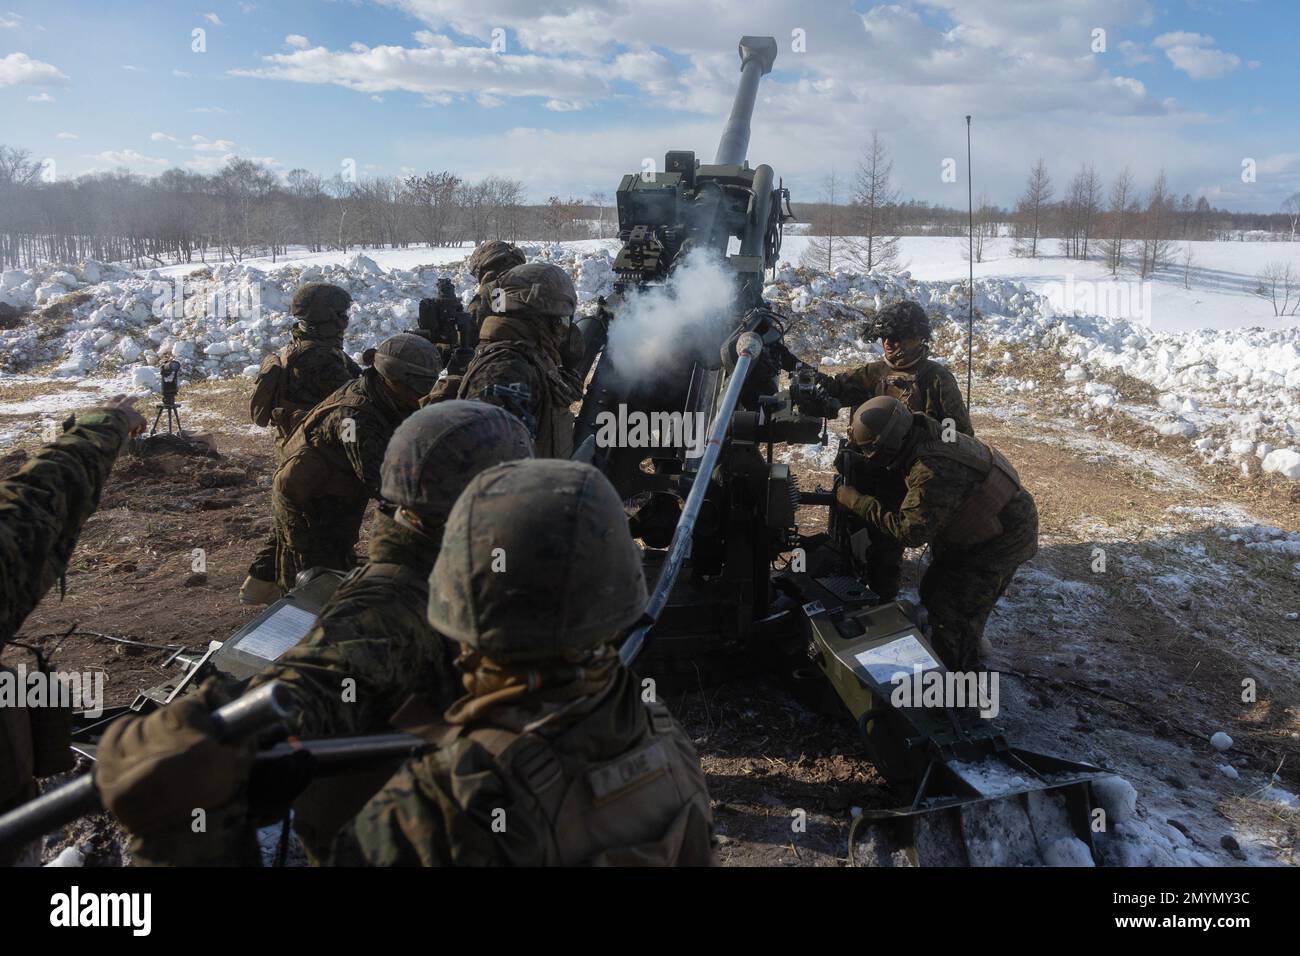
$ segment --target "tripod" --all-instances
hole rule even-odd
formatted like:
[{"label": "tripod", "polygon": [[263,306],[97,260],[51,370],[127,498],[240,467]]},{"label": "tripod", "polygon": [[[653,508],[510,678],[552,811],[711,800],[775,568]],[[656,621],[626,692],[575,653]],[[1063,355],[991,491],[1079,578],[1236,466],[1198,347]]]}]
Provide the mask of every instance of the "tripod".
[{"label": "tripod", "polygon": [[173,420],[175,425],[175,432],[183,438],[185,437],[181,424],[178,405],[174,402],[174,396],[164,395],[163,403],[155,406],[158,411],[148,437],[153,437],[158,427],[159,421],[164,411],[166,411],[168,420],[167,433],[173,435]]}]

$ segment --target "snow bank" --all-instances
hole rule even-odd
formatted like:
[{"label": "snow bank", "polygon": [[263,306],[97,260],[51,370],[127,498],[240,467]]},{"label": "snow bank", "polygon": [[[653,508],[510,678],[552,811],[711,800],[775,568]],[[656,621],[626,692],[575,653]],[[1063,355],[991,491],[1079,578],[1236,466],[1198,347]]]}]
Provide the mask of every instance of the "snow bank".
[{"label": "snow bank", "polygon": [[[1040,383],[1016,379],[1011,347],[1058,360],[1067,397],[1077,395],[1081,412],[1114,411],[1159,434],[1188,441],[1208,460],[1238,463],[1253,452],[1264,471],[1300,480],[1300,327],[1159,332],[1135,321],[1059,312],[1048,298],[1011,279],[988,278],[975,280],[976,359],[1000,352],[1011,391],[1035,391]],[[866,312],[896,299],[911,298],[921,303],[940,328],[946,320],[966,328],[967,293],[964,283],[916,281],[909,273],[827,274],[784,266],[765,290],[768,297],[791,312],[789,343],[797,353],[829,365],[852,365],[879,353],[879,347],[860,338]],[[1123,403],[1115,386],[1094,379],[1104,372],[1118,372],[1151,386],[1159,393],[1158,407]],[[960,370],[965,364],[964,340],[954,336],[952,354],[939,356]]]},{"label": "snow bank", "polygon": [[[142,274],[94,262],[5,272],[0,277],[0,299],[21,308],[46,308],[73,292],[85,301],[65,304],[66,317],[38,331],[33,323],[0,332],[0,373],[52,362],[56,374],[73,378],[155,365],[160,350],[170,346],[192,376],[243,376],[288,340],[288,305],[296,286],[308,281],[332,281],[349,290],[356,303],[345,344],[356,353],[415,323],[419,298],[434,294],[439,276],[450,276],[458,293],[467,298],[475,287],[463,260],[446,262],[448,250],[378,250],[271,265],[265,262],[203,266],[182,275],[180,266]],[[1156,433],[1191,443],[1204,458],[1300,481],[1300,328],[1159,332],[1128,320],[1061,312],[1048,298],[1011,279],[987,278],[976,280],[977,357],[1000,356],[1014,392],[1034,392],[1041,383],[1016,377],[1011,346],[1058,360],[1067,395],[1078,394],[1078,414],[1121,414]],[[919,300],[940,327],[947,320],[964,326],[967,296],[962,283],[917,281],[907,272],[858,274],[809,271],[784,263],[764,289],[769,300],[789,314],[788,345],[804,358],[830,365],[856,365],[879,351],[860,338],[866,312],[903,297]],[[584,312],[613,288],[611,244],[590,242],[523,246],[529,257],[557,263],[572,273]],[[1159,407],[1125,403],[1114,386],[1098,378],[1107,371],[1121,372],[1158,390]],[[943,358],[963,366],[964,347]]]}]

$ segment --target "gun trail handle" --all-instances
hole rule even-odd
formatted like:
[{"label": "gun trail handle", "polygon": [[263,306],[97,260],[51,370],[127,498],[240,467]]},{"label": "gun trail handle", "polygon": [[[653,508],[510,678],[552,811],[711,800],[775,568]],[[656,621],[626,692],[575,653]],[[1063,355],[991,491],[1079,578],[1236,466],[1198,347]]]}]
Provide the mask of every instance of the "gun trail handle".
[{"label": "gun trail handle", "polygon": [[[53,830],[85,815],[102,809],[100,794],[96,787],[93,770],[47,792],[0,817],[0,848],[13,848],[22,846]],[[220,740],[232,740],[253,734],[290,715],[293,711],[292,698],[286,685],[278,681],[273,681],[211,713]]]}]

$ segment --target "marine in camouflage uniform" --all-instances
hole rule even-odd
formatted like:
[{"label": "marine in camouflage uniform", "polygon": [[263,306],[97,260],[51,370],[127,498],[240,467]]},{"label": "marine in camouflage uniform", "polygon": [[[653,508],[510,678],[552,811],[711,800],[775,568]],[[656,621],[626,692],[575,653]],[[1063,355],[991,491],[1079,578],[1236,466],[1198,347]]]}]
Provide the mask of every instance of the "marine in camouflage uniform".
[{"label": "marine in camouflage uniform", "polygon": [[[0,481],[0,627],[0,648],[9,642],[55,581],[62,581],[84,523],[97,508],[105,481],[130,431],[143,429],[147,423],[128,403],[115,401],[108,407],[82,413],[65,425],[64,435],[44,447],[13,476]],[[51,772],[37,765],[38,752],[67,750],[69,739],[37,742],[34,738],[41,730],[33,725],[42,717],[23,707],[0,707],[0,813],[37,795],[35,774]],[[0,852],[0,865],[8,865],[15,859]]]},{"label": "marine in camouflage uniform", "polygon": [[365,355],[373,364],[357,378],[320,402],[303,418],[283,446],[283,460],[274,476],[272,501],[277,541],[277,582],[282,590],[292,589],[297,573],[318,566],[347,571],[356,564],[354,550],[368,500],[380,498],[381,467],[388,442],[397,426],[416,409],[438,375],[439,360],[436,348],[421,337],[404,333],[389,339]]},{"label": "marine in camouflage uniform", "polygon": [[[476,330],[480,330],[483,322],[491,312],[491,293],[499,276],[515,266],[526,262],[526,256],[513,244],[496,238],[479,244],[467,259],[466,266],[478,282],[478,287],[466,309],[473,319]],[[457,397],[463,375],[449,373],[441,378],[425,401],[426,405]]]},{"label": "marine in camouflage uniform", "polygon": [[[456,498],[474,476],[495,464],[531,456],[531,440],[516,417],[486,403],[453,401],[417,411],[396,428],[382,466],[383,504],[375,516],[369,546],[369,563],[353,572],[337,589],[304,639],[250,680],[249,691],[273,680],[285,683],[296,710],[287,728],[300,739],[357,735],[390,731],[389,720],[403,701],[417,694],[440,711],[460,695],[451,646],[427,621],[428,578],[440,549],[444,524]],[[334,835],[390,777],[396,765],[377,765],[373,770],[315,780],[294,803],[294,825],[311,861],[324,859]],[[133,855],[139,862],[238,863],[238,856],[223,858],[221,849],[172,829],[133,841]],[[110,781],[123,778],[116,768],[136,755],[117,746],[122,741],[134,743],[163,731],[128,732],[125,727],[115,731],[105,752]],[[134,779],[130,789],[163,785],[159,780]],[[231,840],[233,848],[244,845],[247,834]],[[116,801],[130,798],[115,792]]]},{"label": "marine in camouflage uniform", "polygon": [[856,411],[851,436],[855,444],[901,479],[906,492],[898,508],[890,508],[878,499],[842,484],[837,493],[839,503],[867,524],[905,547],[931,546],[932,559],[919,587],[920,599],[928,610],[934,648],[950,670],[970,670],[978,667],[980,640],[989,614],[1020,566],[1038,551],[1038,518],[1034,498],[1021,485],[1017,472],[1000,452],[966,434],[945,442],[941,424],[923,414],[914,414],[894,398],[880,396]]},{"label": "marine in camouflage uniform", "polygon": [[[306,283],[295,291],[290,312],[297,320],[290,331],[291,343],[279,352],[264,359],[249,411],[255,424],[274,425],[278,460],[284,443],[297,423],[316,404],[360,375],[362,370],[343,349],[343,336],[347,326],[351,296],[343,289],[330,283]],[[241,591],[241,601],[245,603],[270,603],[280,595],[277,583],[277,538],[273,533],[251,564]],[[269,373],[275,375],[275,384],[264,406],[258,406],[262,378]]]},{"label": "marine in camouflage uniform", "polygon": [[[851,409],[851,416],[862,403],[882,395],[897,398],[913,412],[920,412],[941,423],[951,421],[954,432],[973,436],[973,428],[956,379],[946,366],[928,357],[931,330],[926,312],[916,302],[905,300],[889,304],[878,312],[864,334],[867,339],[880,338],[883,342],[884,358],[835,376],[818,375],[818,384]],[[895,598],[901,583],[902,548],[895,540],[868,527],[871,547],[866,557],[867,584],[885,601]],[[898,508],[905,492],[895,475],[878,471],[865,474],[857,489],[880,499],[890,508]]]},{"label": "marine in camouflage uniform", "polygon": [[468,693],[437,719],[412,729],[441,745],[427,756],[407,763],[338,836],[332,860],[341,865],[683,865],[712,863],[711,814],[705,781],[694,746],[661,703],[643,703],[639,687],[610,642],[641,615],[647,597],[638,549],[627,533],[621,500],[608,481],[589,465],[545,460],[504,464],[478,475],[454,506],[430,583],[429,621],[464,649],[456,662]]},{"label": "marine in camouflage uniform", "polygon": [[571,322],[577,301],[576,290],[567,271],[547,263],[530,263],[512,268],[497,279],[492,294],[493,313],[483,319],[478,350],[459,385],[457,398],[478,399],[499,405],[519,416],[534,436],[537,456],[547,458],[568,458],[572,452],[574,418],[569,406],[581,399],[581,383],[564,368],[564,356],[569,347]]},{"label": "marine in camouflage uniform", "polygon": [[497,279],[507,271],[526,262],[526,256],[514,244],[495,239],[486,241],[477,246],[467,260],[467,267],[478,282],[478,288],[467,309],[479,326],[492,311],[491,294]]}]

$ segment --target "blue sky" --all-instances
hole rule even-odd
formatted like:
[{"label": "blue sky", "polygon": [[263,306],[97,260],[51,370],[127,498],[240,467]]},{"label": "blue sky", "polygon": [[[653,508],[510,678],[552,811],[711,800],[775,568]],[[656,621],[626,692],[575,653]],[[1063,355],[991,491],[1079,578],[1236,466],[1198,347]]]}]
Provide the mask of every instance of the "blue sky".
[{"label": "blue sky", "polygon": [[[1300,33],[1300,4],[1276,0],[1026,0],[936,0],[875,4],[830,0],[590,0],[289,0],[184,4],[130,0],[74,3],[0,1],[0,141],[53,160],[59,177],[124,166],[149,174],[174,165],[210,172],[232,154],[260,158],[282,173],[299,166],[330,175],[351,159],[362,176],[449,168],[471,178],[494,173],[523,180],[531,195],[612,193],[620,176],[670,148],[693,148],[709,160],[737,77],[736,41],[741,33],[774,34],[781,45],[776,71],[764,81],[749,155],[773,166],[799,198],[816,199],[831,168],[850,178],[864,139],[876,128],[894,153],[896,182],[908,196],[955,205],[964,203],[964,113],[974,113],[976,189],[1005,204],[1013,202],[1031,162],[1041,154],[1060,188],[1084,160],[1108,178],[1128,164],[1144,189],[1163,167],[1173,188],[1231,208],[1271,211],[1300,187],[1295,39]],[[957,158],[961,182],[945,183],[939,173],[945,158]],[[204,30],[205,52],[191,51],[195,28]],[[1254,160],[1255,182],[1242,182],[1244,160]],[[1105,30],[1105,51],[1092,52],[1098,28]],[[802,53],[792,47],[796,29],[807,39]],[[496,30],[505,50],[490,48]]]}]

